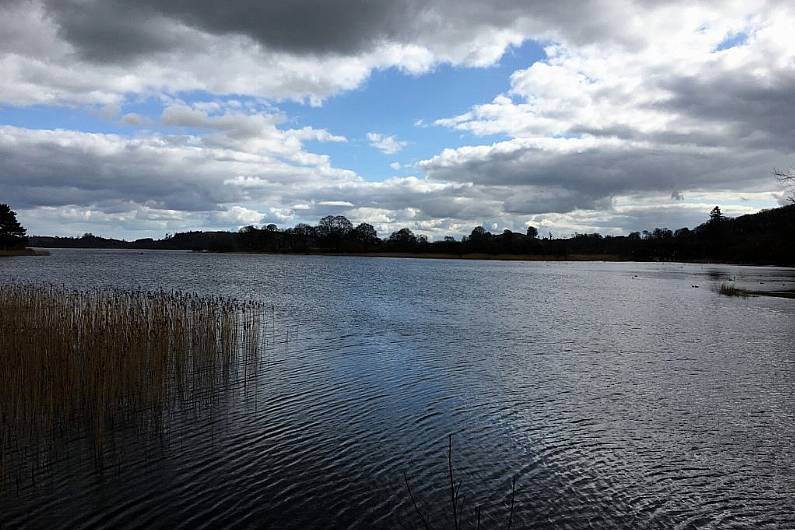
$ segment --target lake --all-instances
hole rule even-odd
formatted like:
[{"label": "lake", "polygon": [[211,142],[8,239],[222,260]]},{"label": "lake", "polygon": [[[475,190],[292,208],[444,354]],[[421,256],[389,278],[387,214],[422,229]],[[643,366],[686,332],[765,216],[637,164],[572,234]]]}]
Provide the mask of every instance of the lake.
[{"label": "lake", "polygon": [[770,297],[731,298],[717,294],[719,284],[733,279],[739,287],[771,291],[795,288],[795,269],[668,263],[517,262],[346,257],[200,254],[177,252],[54,249],[48,257],[0,259],[0,281],[45,281],[76,288],[111,287],[177,290],[263,301],[269,306],[266,359],[254,391],[229,392],[211,407],[174,416],[158,437],[143,437],[120,430],[113,455],[99,471],[87,455],[86,441],[77,439],[58,449],[54,463],[0,496],[0,527],[137,528],[422,528],[405,481],[433,527],[451,527],[447,436],[452,434],[455,482],[461,481],[462,517],[468,527],[479,505],[482,528],[504,527],[511,511],[512,479],[516,480],[512,528],[741,528],[795,528],[795,300]]}]

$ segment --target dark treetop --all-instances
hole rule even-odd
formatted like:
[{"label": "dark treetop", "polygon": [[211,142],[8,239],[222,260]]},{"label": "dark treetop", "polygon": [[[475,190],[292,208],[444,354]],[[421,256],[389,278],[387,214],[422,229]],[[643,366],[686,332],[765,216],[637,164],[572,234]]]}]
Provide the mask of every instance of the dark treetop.
[{"label": "dark treetop", "polygon": [[0,204],[0,249],[6,250],[11,249],[23,249],[28,242],[26,235],[26,231],[16,219],[16,213],[6,204]]}]

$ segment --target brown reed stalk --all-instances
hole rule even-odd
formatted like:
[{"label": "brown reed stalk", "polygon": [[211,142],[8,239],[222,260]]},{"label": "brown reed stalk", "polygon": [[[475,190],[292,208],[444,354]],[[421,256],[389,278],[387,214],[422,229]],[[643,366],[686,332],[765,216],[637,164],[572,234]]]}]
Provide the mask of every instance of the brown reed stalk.
[{"label": "brown reed stalk", "polygon": [[[466,520],[463,516],[465,512],[465,503],[460,494],[460,489],[463,481],[459,480],[456,486],[453,462],[453,437],[451,433],[448,437],[447,466],[449,489],[449,500],[452,518],[451,525],[454,530],[459,530],[466,527],[479,529],[481,520],[481,508],[479,504],[475,506],[474,514],[475,520]],[[426,530],[431,528],[430,521],[421,511],[409,483],[407,475],[404,471],[403,475],[406,488],[415,512]],[[506,525],[506,530],[511,530],[513,522],[515,507],[516,479],[514,475],[511,485],[510,508]]]},{"label": "brown reed stalk", "polygon": [[0,285],[0,465],[0,487],[28,455],[39,453],[39,447],[52,447],[55,438],[77,433],[91,436],[97,461],[101,462],[107,440],[115,426],[127,422],[162,429],[164,416],[173,408],[212,402],[220,389],[237,379],[237,363],[241,358],[254,363],[262,348],[260,327],[265,306],[258,302],[240,302],[229,299],[163,291],[152,292],[97,289],[82,292],[48,284],[16,283]]}]

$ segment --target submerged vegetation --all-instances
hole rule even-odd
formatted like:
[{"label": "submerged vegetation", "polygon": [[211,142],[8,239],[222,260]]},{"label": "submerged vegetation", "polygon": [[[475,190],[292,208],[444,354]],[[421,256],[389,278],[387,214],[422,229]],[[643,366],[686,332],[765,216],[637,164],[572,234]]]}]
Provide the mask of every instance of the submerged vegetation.
[{"label": "submerged vegetation", "polygon": [[74,291],[61,287],[36,284],[0,284],[0,444],[0,485],[18,476],[22,468],[36,465],[41,451],[59,439],[86,437],[92,439],[96,460],[101,463],[106,436],[120,424],[155,432],[163,430],[169,411],[181,407],[191,407],[215,399],[217,390],[230,381],[247,381],[247,371],[255,371],[262,352],[263,304],[181,293],[110,290]]}]

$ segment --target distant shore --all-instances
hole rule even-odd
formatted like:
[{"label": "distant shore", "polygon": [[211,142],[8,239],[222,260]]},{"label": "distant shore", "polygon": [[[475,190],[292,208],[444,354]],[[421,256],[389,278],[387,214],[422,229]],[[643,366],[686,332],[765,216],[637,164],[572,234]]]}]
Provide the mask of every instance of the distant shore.
[{"label": "distant shore", "polygon": [[510,261],[589,262],[658,263],[677,263],[751,266],[758,267],[776,267],[795,268],[793,265],[775,263],[728,261],[701,259],[659,259],[639,260],[617,255],[607,254],[581,254],[559,255],[542,254],[534,255],[525,254],[447,253],[376,252],[344,252],[322,251],[287,252],[261,252],[194,250],[193,253],[222,254],[277,255],[336,256],[367,257],[430,259],[471,260]]},{"label": "distant shore", "polygon": [[[604,262],[671,263],[716,264],[769,267],[769,266],[793,268],[793,265],[777,263],[732,261],[701,259],[659,259],[637,260],[630,257],[612,254],[584,254],[580,253],[564,255],[546,254],[526,254],[450,253],[430,252],[426,253],[408,252],[341,252],[318,250],[312,250],[296,252],[241,251],[237,250],[229,251],[202,250],[188,251],[195,253],[218,254],[282,255],[337,256],[391,258],[432,259],[465,260],[510,261],[535,262]],[[51,254],[48,250],[40,248],[27,248],[23,250],[0,250],[0,257],[23,256],[47,256]],[[117,249],[107,249],[100,247],[83,247],[87,249],[109,250],[154,251],[183,250],[181,249],[147,249],[143,248]],[[55,248],[69,248],[67,247],[51,247]]]},{"label": "distant shore", "polygon": [[430,259],[492,260],[497,261],[592,261],[629,262],[634,260],[615,255],[587,254],[574,254],[565,256],[540,254],[536,255],[524,254],[503,254],[469,253],[460,254],[454,253],[441,253],[385,252],[344,252],[322,251],[284,252],[260,252],[195,250],[196,253],[221,254],[284,255],[335,256],[367,257]]},{"label": "distant shore", "polygon": [[540,254],[524,254],[444,253],[380,252],[344,252],[322,251],[287,252],[261,252],[195,250],[194,253],[221,254],[270,255],[280,255],[293,256],[297,255],[312,256],[382,257],[387,258],[436,259],[465,260],[516,261],[584,262],[588,261],[597,262],[654,263],[684,263],[762,266],[792,267],[792,266],[767,263],[751,263],[705,260],[634,260],[628,257],[606,254],[578,254],[562,255]]},{"label": "distant shore", "polygon": [[401,252],[372,252],[352,253],[338,252],[307,252],[306,255],[356,256],[375,257],[430,259],[451,259],[474,260],[519,261],[601,261],[624,262],[632,260],[614,255],[576,254],[564,256],[554,255],[504,254],[469,253],[462,254],[450,253],[423,253]]}]

